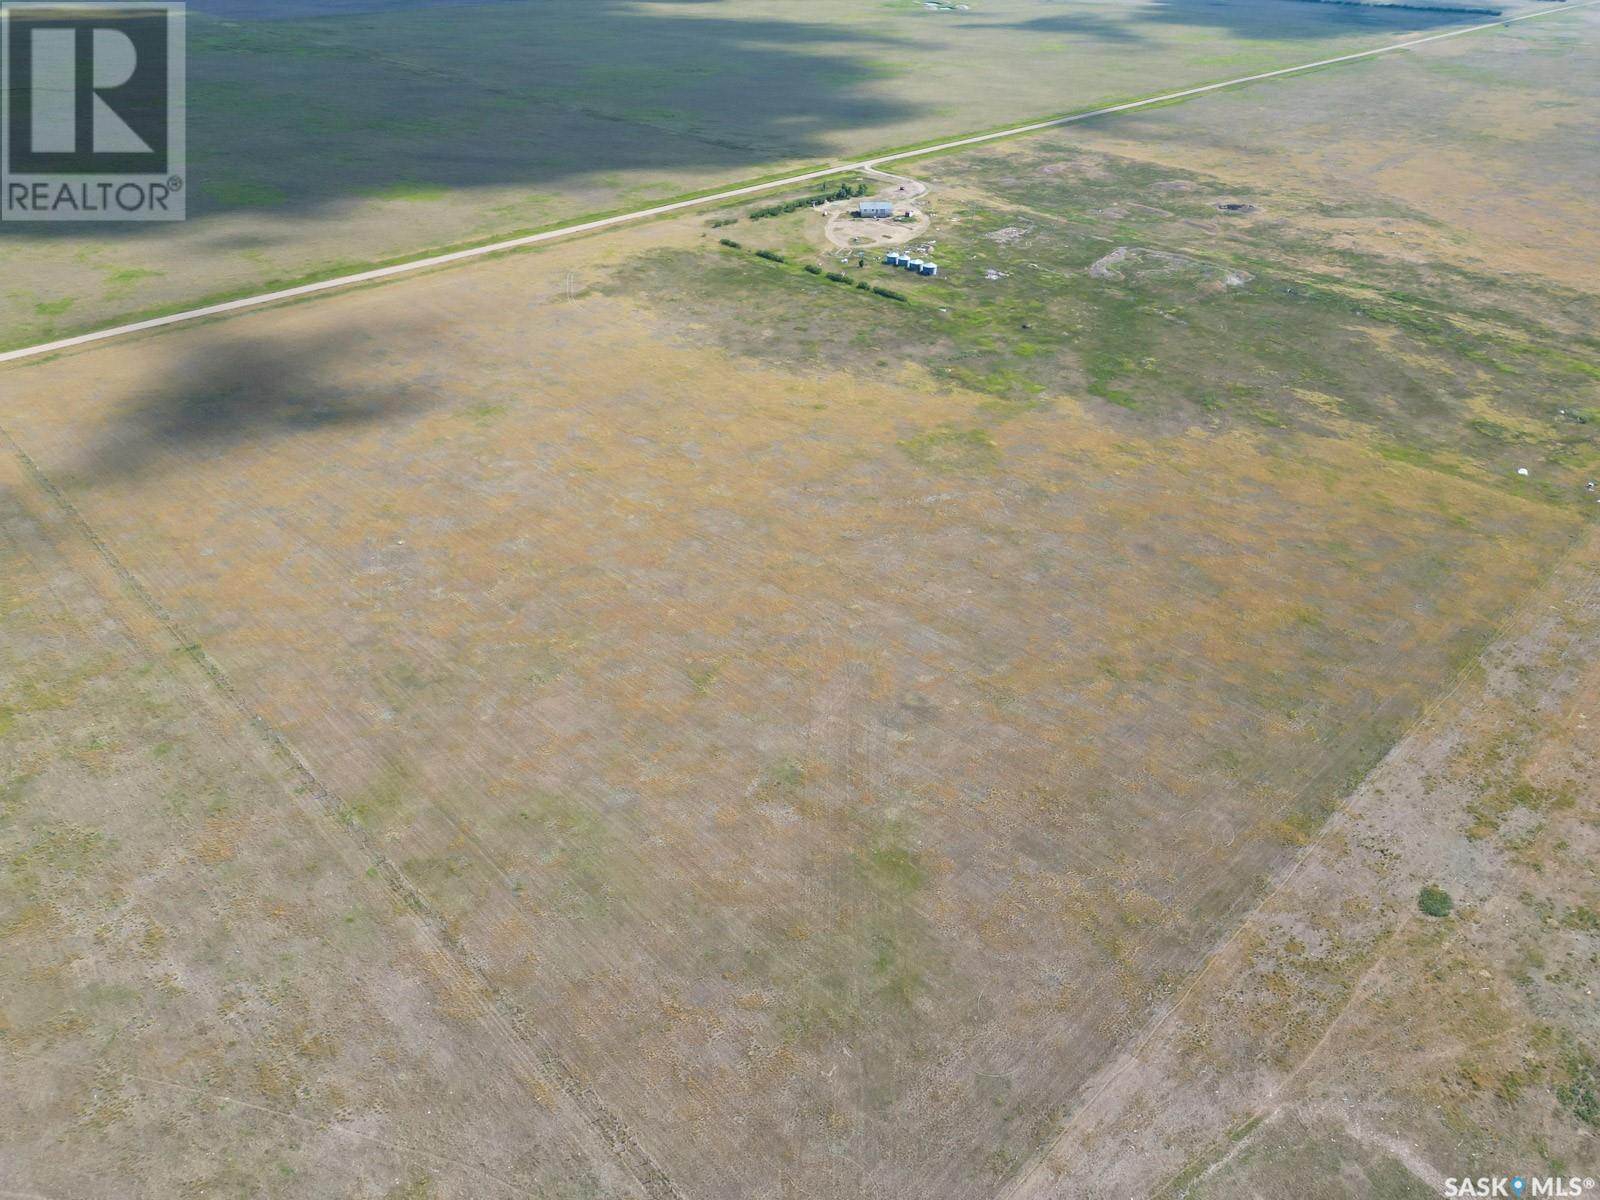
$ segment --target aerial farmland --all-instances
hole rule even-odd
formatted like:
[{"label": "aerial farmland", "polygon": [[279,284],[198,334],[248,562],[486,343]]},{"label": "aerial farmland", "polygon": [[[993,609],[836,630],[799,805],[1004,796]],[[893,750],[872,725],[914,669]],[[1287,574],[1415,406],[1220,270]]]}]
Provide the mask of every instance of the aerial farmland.
[{"label": "aerial farmland", "polygon": [[[1209,3],[472,3],[196,0],[189,17],[190,218],[168,224],[0,224],[0,657],[0,1195],[63,1197],[1000,1198],[1455,1195],[1482,1176],[1583,1183],[1600,1173],[1600,653],[1600,142],[1600,8],[1532,2],[1497,12],[1276,0]],[[1179,97],[1176,92],[1351,55],[1365,56]]]}]

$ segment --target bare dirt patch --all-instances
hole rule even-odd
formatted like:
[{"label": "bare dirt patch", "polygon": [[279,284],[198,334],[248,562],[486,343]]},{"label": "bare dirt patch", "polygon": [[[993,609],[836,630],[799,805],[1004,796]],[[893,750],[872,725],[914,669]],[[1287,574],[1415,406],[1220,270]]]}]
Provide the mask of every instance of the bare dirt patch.
[{"label": "bare dirt patch", "polygon": [[833,202],[823,207],[827,220],[825,235],[832,246],[842,250],[883,249],[907,244],[923,236],[930,228],[931,218],[916,202],[927,193],[927,186],[918,180],[871,170],[870,175],[893,185],[869,198],[895,205],[896,215],[891,218],[863,218],[856,216],[862,201],[856,200]]},{"label": "bare dirt patch", "polygon": [[1088,270],[1092,277],[1105,280],[1122,279],[1132,276],[1152,277],[1161,276],[1192,276],[1204,282],[1231,288],[1243,286],[1252,279],[1251,273],[1206,262],[1176,253],[1131,246],[1121,246],[1091,264]]}]

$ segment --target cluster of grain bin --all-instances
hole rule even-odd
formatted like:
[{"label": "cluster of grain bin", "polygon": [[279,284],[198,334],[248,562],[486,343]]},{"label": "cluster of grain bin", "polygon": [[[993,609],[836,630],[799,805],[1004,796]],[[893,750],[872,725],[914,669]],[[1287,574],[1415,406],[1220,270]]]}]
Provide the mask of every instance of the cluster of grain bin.
[{"label": "cluster of grain bin", "polygon": [[938,268],[936,263],[912,257],[897,251],[890,251],[884,259],[885,264],[894,267],[899,267],[921,276],[933,277],[938,275]]}]

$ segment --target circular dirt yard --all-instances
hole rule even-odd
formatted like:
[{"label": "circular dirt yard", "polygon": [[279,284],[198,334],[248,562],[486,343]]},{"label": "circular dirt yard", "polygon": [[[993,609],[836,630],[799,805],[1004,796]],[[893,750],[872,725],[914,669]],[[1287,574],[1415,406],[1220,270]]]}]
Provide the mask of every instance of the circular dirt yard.
[{"label": "circular dirt yard", "polygon": [[[870,198],[893,203],[896,211],[896,218],[863,219],[853,215],[863,203],[861,199],[833,202],[821,209],[827,217],[826,236],[834,247],[845,250],[887,248],[905,244],[925,233],[931,224],[930,218],[912,203],[927,192],[926,185],[911,179],[873,171],[867,173],[896,185]],[[901,219],[908,214],[911,220]]]}]

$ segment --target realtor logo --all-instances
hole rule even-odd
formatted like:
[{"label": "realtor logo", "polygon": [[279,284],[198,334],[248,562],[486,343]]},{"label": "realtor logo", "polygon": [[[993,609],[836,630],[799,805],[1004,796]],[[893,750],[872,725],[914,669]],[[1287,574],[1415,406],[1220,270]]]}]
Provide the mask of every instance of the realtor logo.
[{"label": "realtor logo", "polygon": [[0,221],[126,221],[183,220],[186,214],[186,139],[184,5],[176,3],[0,3]]}]

